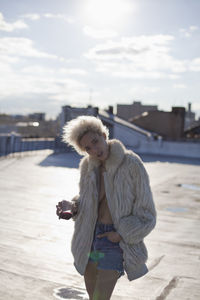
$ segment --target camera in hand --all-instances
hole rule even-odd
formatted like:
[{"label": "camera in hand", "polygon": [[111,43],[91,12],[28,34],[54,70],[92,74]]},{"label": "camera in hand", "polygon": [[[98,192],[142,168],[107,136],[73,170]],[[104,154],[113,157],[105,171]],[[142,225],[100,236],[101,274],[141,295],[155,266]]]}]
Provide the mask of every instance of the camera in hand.
[{"label": "camera in hand", "polygon": [[62,211],[59,215],[59,219],[64,219],[68,220],[72,218],[73,215],[72,214],[70,210],[66,211]]}]

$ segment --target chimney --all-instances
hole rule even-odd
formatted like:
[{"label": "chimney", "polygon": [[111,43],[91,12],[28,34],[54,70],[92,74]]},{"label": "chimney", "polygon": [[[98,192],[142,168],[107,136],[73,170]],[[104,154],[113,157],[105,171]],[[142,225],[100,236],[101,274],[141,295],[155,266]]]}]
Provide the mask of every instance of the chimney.
[{"label": "chimney", "polygon": [[94,115],[96,118],[99,113],[99,108],[98,107],[94,107]]},{"label": "chimney", "polygon": [[185,108],[183,107],[172,107],[172,113],[178,116],[179,115],[181,119],[181,124],[180,133],[180,137],[183,137],[184,136],[184,132],[185,118]]},{"label": "chimney", "polygon": [[108,112],[109,114],[113,114],[113,106],[109,106],[108,108]]}]

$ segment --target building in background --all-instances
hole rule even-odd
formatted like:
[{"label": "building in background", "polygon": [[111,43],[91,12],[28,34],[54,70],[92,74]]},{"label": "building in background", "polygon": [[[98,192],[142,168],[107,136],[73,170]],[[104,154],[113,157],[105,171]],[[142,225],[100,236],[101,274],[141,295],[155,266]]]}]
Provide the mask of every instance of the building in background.
[{"label": "building in background", "polygon": [[189,129],[191,127],[195,126],[195,114],[196,113],[192,112],[192,104],[190,103],[188,103],[188,108],[185,113],[185,130]]},{"label": "building in background", "polygon": [[33,120],[36,121],[45,121],[45,113],[31,113],[33,114],[29,114],[28,117]]},{"label": "building in background", "polygon": [[128,121],[131,118],[133,118],[139,115],[140,115],[145,112],[152,111],[157,111],[158,108],[157,105],[146,105],[140,104],[142,103],[138,101],[134,101],[133,104],[117,104],[117,116],[123,119]]},{"label": "building in background", "polygon": [[[0,134],[0,155],[8,155],[17,152],[21,152],[46,149],[53,149],[55,153],[60,152],[68,152],[72,149],[62,142],[62,129],[64,124],[68,121],[81,115],[88,115],[97,116],[109,129],[110,139],[115,138],[121,140],[123,144],[134,151],[139,154],[177,156],[182,157],[199,158],[200,154],[199,131],[199,127],[187,132],[184,137],[185,108],[181,107],[173,107],[171,112],[155,111],[144,112],[141,116],[133,118],[134,122],[133,124],[113,114],[113,109],[111,106],[106,110],[102,111],[95,107],[78,107],[64,106],[58,120],[43,121],[29,120],[19,116],[15,122],[11,124],[16,130],[10,133]],[[0,117],[0,125],[2,125],[1,121],[4,119],[3,123],[7,120],[7,125],[13,120],[13,116],[4,115]],[[52,136],[50,132],[51,124],[54,127]],[[56,127],[58,130],[54,131]]]},{"label": "building in background", "polygon": [[0,114],[0,134],[8,134],[13,133],[21,135],[22,138],[39,138],[43,137],[45,138],[50,137],[54,138],[59,132],[59,125],[57,120],[50,120],[46,121],[45,118],[45,113],[32,113],[34,114],[26,115],[14,115]]},{"label": "building in background", "polygon": [[64,106],[63,105],[61,113],[59,117],[60,123],[60,125],[61,131],[65,123],[77,117],[82,115],[86,115],[97,116],[98,112],[98,108],[97,107],[93,107],[89,105],[88,107],[72,107],[68,105]]},{"label": "building in background", "polygon": [[61,135],[62,137],[62,129],[65,123],[81,115],[86,115],[95,116],[101,119],[103,123],[109,130],[109,139],[115,138],[119,138],[127,147],[133,147],[137,148],[142,142],[142,144],[149,140],[154,139],[154,134],[138,127],[118,117],[113,114],[113,107],[109,106],[107,110],[100,110],[96,107],[89,106],[85,108],[76,107],[72,107],[67,105],[62,107],[62,111],[60,115],[61,134],[60,139],[61,140],[57,139],[56,143],[62,148],[66,148],[65,143],[63,146]]},{"label": "building in background", "polygon": [[179,140],[184,138],[184,132],[185,112],[185,108],[183,107],[172,107],[172,112],[158,111],[159,110],[144,112],[142,115],[129,119],[130,122],[146,130],[153,131],[151,132],[156,132],[157,134],[162,136],[165,140]]},{"label": "building in background", "polygon": [[186,138],[188,139],[186,140],[191,140],[196,142],[198,141],[199,143],[200,139],[200,120],[198,124],[199,125],[195,125],[191,127],[188,129],[186,129],[184,133]]}]

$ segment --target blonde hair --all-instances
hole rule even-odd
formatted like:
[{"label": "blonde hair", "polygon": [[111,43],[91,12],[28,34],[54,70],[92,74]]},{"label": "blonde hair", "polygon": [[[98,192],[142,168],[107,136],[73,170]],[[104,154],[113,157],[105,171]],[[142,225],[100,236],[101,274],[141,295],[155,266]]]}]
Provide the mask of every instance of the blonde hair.
[{"label": "blonde hair", "polygon": [[81,139],[86,133],[91,132],[96,133],[100,135],[104,134],[106,135],[106,139],[108,139],[109,134],[108,127],[104,126],[101,120],[93,116],[80,116],[68,122],[64,125],[63,130],[62,140],[69,145],[70,145],[80,154],[84,156],[86,152],[81,148],[80,141]]}]

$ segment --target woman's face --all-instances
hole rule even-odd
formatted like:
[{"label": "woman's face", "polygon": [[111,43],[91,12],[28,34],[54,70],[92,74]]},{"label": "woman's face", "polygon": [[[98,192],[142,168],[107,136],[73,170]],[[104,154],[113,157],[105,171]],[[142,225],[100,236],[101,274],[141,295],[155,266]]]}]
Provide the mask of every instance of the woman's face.
[{"label": "woman's face", "polygon": [[101,161],[105,161],[108,157],[109,151],[109,149],[105,134],[99,135],[98,133],[88,132],[81,138],[80,143],[81,147],[92,157]]}]

